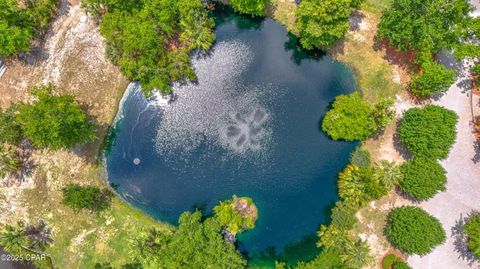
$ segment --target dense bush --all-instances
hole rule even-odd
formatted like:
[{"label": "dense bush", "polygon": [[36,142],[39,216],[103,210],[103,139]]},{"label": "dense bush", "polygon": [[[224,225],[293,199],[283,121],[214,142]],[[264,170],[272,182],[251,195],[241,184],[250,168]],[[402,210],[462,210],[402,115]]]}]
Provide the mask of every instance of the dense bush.
[{"label": "dense bush", "polygon": [[413,269],[405,262],[400,260],[396,260],[398,261],[395,261],[393,265],[393,269]]},{"label": "dense bush", "polygon": [[442,93],[448,90],[449,88],[455,81],[456,72],[453,70],[447,70],[444,65],[435,62],[431,60],[421,63],[422,73],[414,76],[412,81],[410,84],[410,90],[414,95],[422,97],[428,97],[432,95]]},{"label": "dense bush", "polygon": [[404,206],[394,209],[388,216],[388,221],[385,232],[389,241],[401,250],[409,254],[414,254],[425,255],[432,251],[437,246],[443,243],[446,238],[446,234],[438,220],[420,208],[412,206]]},{"label": "dense bush", "polygon": [[4,112],[0,107],[0,144],[5,143],[13,145],[17,145],[21,142],[23,138],[23,134],[21,128],[21,124],[17,121],[16,117],[17,109],[17,105],[12,105]]},{"label": "dense bush", "polygon": [[299,32],[301,46],[307,49],[323,49],[331,46],[345,35],[349,28],[349,17],[353,10],[351,5],[357,5],[358,1],[344,0],[326,0],[322,1],[314,0],[302,0],[298,6],[296,14],[297,18],[296,26]]},{"label": "dense bush", "polygon": [[413,108],[405,112],[399,130],[400,139],[411,153],[417,157],[422,157],[430,159],[443,159],[447,157],[450,149],[455,141],[456,135],[456,130],[457,116],[455,112],[435,105],[428,105],[423,108]]},{"label": "dense bush", "polygon": [[265,15],[266,11],[266,6],[269,1],[270,0],[231,0],[230,2],[232,6],[235,11],[240,13],[255,16],[261,16]]},{"label": "dense bush", "polygon": [[68,206],[75,210],[88,209],[92,211],[101,211],[106,209],[110,207],[112,193],[107,189],[102,190],[96,187],[90,186],[83,187],[79,185],[74,184],[70,184],[62,189],[63,195],[63,203]]},{"label": "dense bush", "polygon": [[[343,262],[339,254],[327,249],[328,250],[324,250],[311,261],[309,262],[301,262],[294,268],[297,269],[346,269],[346,268],[343,264]],[[276,269],[281,269],[281,267],[277,267]]]},{"label": "dense bush", "polygon": [[372,114],[374,109],[365,101],[361,97],[356,91],[355,93],[348,95],[343,95],[337,96],[332,106],[332,109],[327,112],[322,123],[322,129],[335,140],[344,140],[348,141],[357,140],[363,140],[368,138],[377,131],[377,126],[374,118]]},{"label": "dense bush", "polygon": [[423,158],[415,158],[404,163],[401,168],[403,174],[403,178],[400,182],[400,189],[414,198],[418,200],[426,200],[433,197],[437,193],[446,189],[445,187],[447,180],[445,169],[435,160],[431,160]]},{"label": "dense bush", "polygon": [[134,241],[131,247],[133,256],[135,257],[137,262],[142,264],[143,268],[189,268],[193,269],[214,268],[227,268],[236,269],[245,268],[246,262],[235,248],[235,245],[225,241],[221,234],[223,226],[215,217],[206,218],[203,222],[201,213],[198,211],[193,213],[187,212],[182,214],[179,219],[179,228],[172,231],[165,231],[151,230],[148,232],[142,232],[140,236]]},{"label": "dense bush", "polygon": [[95,138],[94,129],[92,124],[85,113],[71,95],[53,95],[54,87],[51,85],[32,88],[32,93],[38,99],[32,104],[22,104],[19,108],[19,113],[16,120],[21,123],[23,132],[32,142],[37,147],[54,149],[67,148],[73,147],[77,144],[93,140]]},{"label": "dense bush", "polygon": [[352,207],[356,207],[364,205],[373,199],[377,199],[388,193],[389,189],[379,181],[379,179],[375,176],[373,168],[369,167],[359,167],[350,163],[339,175],[338,181],[339,196],[346,204]]},{"label": "dense bush", "polygon": [[27,52],[30,48],[30,41],[47,28],[49,20],[53,17],[55,7],[58,1],[56,0],[48,0],[22,1],[23,5],[20,6],[18,1],[14,0],[2,0],[0,3],[0,57],[7,57],[20,52]]},{"label": "dense bush", "polygon": [[176,81],[192,80],[196,78],[195,73],[191,66],[189,54],[194,49],[207,50],[215,39],[213,32],[214,22],[202,5],[201,0],[182,0],[176,1],[162,0],[127,2],[124,6],[116,1],[88,0],[88,7],[93,10],[100,9],[102,5],[106,6],[106,13],[100,23],[100,30],[107,43],[107,55],[114,63],[119,65],[123,73],[130,79],[139,81],[145,93],[150,94],[155,88],[163,93],[169,93],[171,89],[171,84]]},{"label": "dense bush", "polygon": [[451,48],[470,32],[466,28],[470,20],[468,14],[471,8],[466,0],[394,0],[390,8],[385,11],[379,24],[378,29],[378,38],[386,38],[396,48],[402,51],[407,51],[411,50],[422,51],[431,55],[435,54],[443,48]]},{"label": "dense bush", "polygon": [[395,261],[399,260],[401,259],[394,254],[389,254],[383,258],[381,262],[382,268],[383,269],[392,269],[392,267]]},{"label": "dense bush", "polygon": [[371,157],[370,152],[364,149],[360,146],[358,146],[350,155],[350,162],[355,165],[361,167],[366,167],[371,165]]},{"label": "dense bush", "polygon": [[464,233],[467,238],[467,244],[470,251],[474,254],[477,259],[480,259],[480,215],[476,215],[471,217],[465,225],[464,228]]}]

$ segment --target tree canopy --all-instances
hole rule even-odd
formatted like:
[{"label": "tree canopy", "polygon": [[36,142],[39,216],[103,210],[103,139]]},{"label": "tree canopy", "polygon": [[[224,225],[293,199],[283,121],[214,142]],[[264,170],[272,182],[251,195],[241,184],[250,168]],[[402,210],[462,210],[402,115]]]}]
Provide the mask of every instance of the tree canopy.
[{"label": "tree canopy", "polygon": [[164,0],[142,1],[129,1],[122,3],[112,0],[89,0],[86,5],[88,9],[96,11],[107,10],[100,23],[100,30],[107,43],[107,55],[114,63],[119,65],[123,73],[130,79],[139,81],[146,94],[150,94],[155,89],[165,93],[170,93],[172,82],[197,79],[195,73],[191,66],[189,54],[193,49],[205,50],[209,49],[215,38],[213,33],[214,21],[203,6],[200,0],[182,0],[176,1]]},{"label": "tree canopy", "polygon": [[0,144],[5,143],[13,145],[17,145],[22,141],[23,137],[22,128],[21,130],[21,125],[16,118],[16,114],[18,109],[18,105],[12,104],[8,109],[4,111],[0,108]]},{"label": "tree canopy", "polygon": [[467,245],[470,251],[474,254],[477,259],[480,259],[480,215],[473,215],[467,222],[464,227],[464,233],[467,238]]},{"label": "tree canopy", "polygon": [[225,241],[221,234],[223,226],[216,217],[210,217],[202,221],[202,214],[198,211],[193,213],[187,212],[182,214],[179,219],[179,226],[176,230],[169,232],[154,230],[142,233],[133,243],[132,247],[133,255],[145,268],[157,268],[161,269],[178,268],[192,269],[215,268],[224,268],[228,269],[241,268],[245,268],[246,262],[235,248],[234,244],[229,243]]},{"label": "tree canopy", "polygon": [[428,97],[435,94],[442,93],[448,90],[450,86],[455,82],[456,74],[455,70],[450,70],[446,69],[444,65],[438,63],[432,60],[428,60],[421,63],[422,73],[414,76],[410,84],[410,90],[414,95],[422,97]]},{"label": "tree canopy", "polygon": [[240,13],[255,16],[261,16],[265,15],[266,11],[266,6],[269,1],[270,0],[231,0],[230,2],[232,6],[235,11]]},{"label": "tree canopy", "polygon": [[239,197],[234,196],[231,200],[221,201],[220,204],[214,207],[215,216],[220,223],[230,232],[234,234],[241,232],[248,229],[253,229],[258,216],[258,212],[256,207],[251,199],[246,197],[237,198]]},{"label": "tree canopy", "polygon": [[16,0],[2,0],[0,3],[0,57],[7,57],[21,52],[25,52],[29,50],[31,40],[44,30],[48,24],[54,13],[55,7],[58,1],[56,0],[48,0],[24,1],[24,5],[20,6]]},{"label": "tree canopy", "polygon": [[70,184],[62,188],[63,196],[63,203],[68,206],[77,211],[84,209],[88,209],[92,211],[101,211],[106,209],[110,207],[111,197],[113,195],[108,189],[102,190],[96,187],[92,186],[88,186],[84,187],[79,185],[74,184]]},{"label": "tree canopy", "polygon": [[403,174],[403,178],[400,182],[400,189],[414,198],[418,200],[426,200],[433,197],[437,193],[446,189],[445,185],[447,181],[445,169],[435,160],[431,160],[423,158],[415,158],[403,164],[401,168]]},{"label": "tree canopy", "polygon": [[388,216],[388,221],[385,232],[389,241],[401,250],[409,254],[425,255],[432,251],[437,246],[443,243],[446,239],[446,235],[439,221],[434,217],[429,215],[427,212],[420,208],[412,206],[404,206],[394,209]]},{"label": "tree canopy", "polygon": [[69,148],[81,143],[93,140],[95,137],[93,125],[90,121],[85,113],[71,95],[53,95],[54,87],[51,85],[32,88],[32,94],[38,99],[32,104],[23,104],[19,106],[19,112],[16,118],[22,127],[23,133],[30,139],[34,146],[56,150],[62,148]]},{"label": "tree canopy", "polygon": [[450,149],[455,141],[456,135],[456,130],[457,116],[455,112],[435,105],[428,105],[423,108],[412,108],[405,112],[399,128],[399,134],[401,140],[412,154],[417,157],[422,157],[430,159],[443,159],[447,157]]},{"label": "tree canopy", "polygon": [[349,17],[353,10],[352,5],[358,5],[359,1],[343,0],[325,0],[321,1],[317,0],[302,0],[298,6],[296,14],[297,17],[296,26],[299,32],[300,40],[301,45],[306,49],[322,49],[330,47],[344,36],[347,32],[349,28]]}]

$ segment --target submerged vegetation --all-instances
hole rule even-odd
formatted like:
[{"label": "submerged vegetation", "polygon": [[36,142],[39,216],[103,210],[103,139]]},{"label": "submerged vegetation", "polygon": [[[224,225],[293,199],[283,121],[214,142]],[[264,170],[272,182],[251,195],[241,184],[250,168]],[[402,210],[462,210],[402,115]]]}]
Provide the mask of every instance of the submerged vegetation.
[{"label": "submerged vegetation", "polygon": [[185,0],[173,1],[165,0],[143,1],[127,1],[121,4],[116,1],[87,0],[83,2],[87,9],[101,16],[100,30],[107,43],[107,56],[114,63],[120,66],[121,70],[129,79],[139,81],[144,91],[148,95],[157,90],[165,94],[170,92],[172,83],[178,81],[195,80],[196,76],[190,61],[189,53],[195,50],[208,50],[215,39],[213,32],[214,22],[200,0]]}]

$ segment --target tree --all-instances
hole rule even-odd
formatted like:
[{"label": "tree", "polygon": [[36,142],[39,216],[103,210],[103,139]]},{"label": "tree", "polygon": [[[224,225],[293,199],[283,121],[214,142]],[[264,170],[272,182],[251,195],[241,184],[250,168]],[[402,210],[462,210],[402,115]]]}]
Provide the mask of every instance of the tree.
[{"label": "tree", "polygon": [[352,207],[344,202],[338,201],[340,202],[336,202],[335,206],[332,210],[331,218],[332,220],[332,225],[333,225],[340,228],[345,230],[349,230],[353,228],[353,227],[357,221],[357,219],[355,215],[356,211],[355,208]]},{"label": "tree", "polygon": [[446,189],[445,186],[447,181],[445,169],[436,161],[423,158],[415,158],[402,165],[401,169],[404,176],[400,183],[400,189],[415,199],[420,200],[426,200],[433,197],[437,193]]},{"label": "tree", "polygon": [[335,140],[344,140],[349,141],[366,139],[373,135],[377,130],[377,126],[373,114],[373,109],[367,102],[363,100],[357,92],[354,93],[349,95],[343,95],[337,96],[332,106],[332,109],[327,112],[322,123],[322,129]]},{"label": "tree", "polygon": [[125,6],[114,0],[90,0],[88,5],[92,10],[101,9],[105,5],[107,11],[100,22],[100,30],[107,42],[107,55],[114,63],[119,65],[123,73],[130,79],[139,81],[144,91],[148,96],[154,90],[158,90],[163,93],[170,93],[172,82],[197,79],[191,65],[189,54],[194,49],[207,50],[212,44],[215,38],[213,32],[214,22],[202,5],[200,0],[185,0],[175,1],[165,0],[139,1],[141,4],[127,2]]},{"label": "tree", "polygon": [[355,165],[361,167],[367,167],[371,165],[371,157],[370,152],[364,149],[360,146],[359,145],[350,155],[350,162]]},{"label": "tree", "polygon": [[330,47],[347,33],[349,26],[349,17],[352,12],[352,0],[326,0],[322,1],[316,0],[302,0],[299,5],[296,12],[297,17],[296,26],[299,32],[300,40],[301,45],[306,49],[322,49]]},{"label": "tree", "polygon": [[5,250],[11,253],[18,253],[22,250],[22,246],[29,244],[25,235],[24,224],[23,222],[18,222],[17,226],[5,225],[4,229],[0,233],[0,245],[2,245]]},{"label": "tree", "polygon": [[230,2],[232,6],[235,11],[240,13],[255,16],[264,16],[266,12],[266,6],[269,1],[270,0],[231,0],[231,2]]},{"label": "tree", "polygon": [[15,173],[20,169],[21,165],[22,164],[21,159],[16,156],[15,151],[13,148],[9,147],[1,147],[0,145],[0,178],[4,178],[6,175]]},{"label": "tree", "polygon": [[407,51],[412,50],[424,52],[432,55],[438,52],[443,48],[449,49],[460,42],[461,38],[465,36],[468,32],[466,27],[470,19],[468,14],[471,10],[471,7],[466,0],[394,0],[392,6],[385,11],[378,26],[378,37],[387,39],[396,48],[402,51]]},{"label": "tree", "polygon": [[400,168],[395,162],[391,162],[386,160],[381,160],[379,164],[376,164],[374,168],[375,172],[375,177],[377,177],[379,181],[380,182],[388,189],[390,189],[397,185],[403,178],[403,174]]},{"label": "tree", "polygon": [[378,129],[382,129],[386,127],[395,117],[395,110],[391,108],[395,102],[394,100],[390,98],[386,98],[381,100],[374,106],[372,114],[375,121]]},{"label": "tree", "polygon": [[421,63],[422,72],[414,76],[412,81],[410,84],[410,90],[414,95],[422,97],[428,97],[432,95],[442,93],[448,90],[449,88],[455,81],[456,72],[453,70],[447,70],[444,65],[435,62],[431,60],[429,60]]},{"label": "tree", "polygon": [[416,157],[423,157],[429,159],[443,159],[447,157],[450,149],[455,141],[456,135],[456,130],[457,116],[455,112],[435,105],[428,105],[423,108],[412,108],[405,112],[399,128],[399,133],[400,139],[405,145],[408,150]]},{"label": "tree", "polygon": [[422,209],[412,206],[402,206],[391,211],[388,216],[388,221],[385,232],[389,241],[401,250],[409,254],[425,255],[432,251],[437,246],[443,243],[446,239],[446,234],[437,218],[430,215]]},{"label": "tree", "polygon": [[338,176],[338,186],[340,198],[348,205],[352,207],[357,207],[365,204],[374,199],[377,199],[388,193],[388,189],[375,177],[373,169],[370,167],[359,167],[350,163]]},{"label": "tree", "polygon": [[32,90],[33,95],[38,99],[32,104],[22,104],[19,109],[19,113],[16,119],[20,122],[24,134],[31,140],[33,145],[42,148],[47,148],[55,150],[62,148],[71,148],[77,144],[93,140],[95,137],[93,125],[90,121],[85,113],[71,95],[53,95],[54,88],[51,84],[47,86],[34,87]]},{"label": "tree", "polygon": [[51,236],[52,229],[41,219],[35,224],[27,225],[22,221],[18,222],[16,226],[9,225],[5,225],[4,229],[0,233],[0,244],[4,247],[6,251],[16,254],[21,253],[24,249],[30,252],[41,253],[43,254],[43,252],[47,246],[53,243]]},{"label": "tree", "polygon": [[464,228],[464,233],[467,238],[467,245],[470,251],[474,254],[477,259],[480,259],[480,215],[473,215],[468,221],[465,225]]},{"label": "tree", "polygon": [[83,187],[79,185],[69,184],[62,189],[63,195],[63,203],[68,206],[77,211],[84,209],[88,209],[92,211],[101,211],[106,209],[110,207],[111,200],[112,194],[108,189],[102,190],[96,187],[90,186]]},{"label": "tree", "polygon": [[187,212],[182,214],[179,219],[179,228],[171,232],[163,232],[152,230],[146,233],[142,233],[139,238],[134,241],[132,246],[133,256],[146,268],[163,268],[161,269],[176,268],[202,269],[204,268],[245,268],[246,262],[236,250],[234,245],[225,241],[221,235],[222,225],[215,217],[207,218],[203,222],[201,212],[197,211],[193,213]]},{"label": "tree", "polygon": [[12,0],[4,0],[0,2],[0,57],[7,57],[22,52],[27,52],[30,48],[30,41],[34,38],[40,33],[47,28],[49,20],[53,17],[57,0],[48,0],[24,1],[22,6],[18,5],[18,1]]},{"label": "tree", "polygon": [[316,256],[313,260],[306,263],[304,262],[300,262],[297,267],[294,268],[297,269],[346,269],[348,268],[344,265],[342,260],[339,254],[329,249],[323,249],[320,254]]},{"label": "tree", "polygon": [[23,138],[23,134],[22,132],[20,123],[16,119],[16,115],[18,107],[14,104],[9,107],[6,111],[2,111],[0,107],[0,143],[5,143],[13,145],[17,145],[21,142]]}]

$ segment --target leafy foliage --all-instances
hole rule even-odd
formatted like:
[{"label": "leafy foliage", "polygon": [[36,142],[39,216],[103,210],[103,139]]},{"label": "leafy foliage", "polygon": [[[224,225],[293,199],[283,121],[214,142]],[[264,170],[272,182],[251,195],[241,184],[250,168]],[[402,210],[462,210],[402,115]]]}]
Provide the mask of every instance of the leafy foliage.
[{"label": "leafy foliage", "polygon": [[353,10],[351,5],[358,5],[357,1],[345,0],[326,0],[322,1],[314,0],[302,0],[298,7],[296,15],[297,19],[296,26],[299,31],[300,41],[301,45],[306,49],[321,49],[330,47],[347,33],[349,26],[349,16]]},{"label": "leafy foliage", "polygon": [[392,268],[397,269],[412,269],[406,262],[399,260],[398,260],[394,262],[394,267]]},{"label": "leafy foliage", "polygon": [[420,208],[412,206],[405,206],[394,209],[388,216],[388,223],[385,231],[389,241],[401,250],[409,254],[425,255],[432,251],[433,248],[443,243],[446,239],[446,234],[438,220]]},{"label": "leafy foliage", "polygon": [[261,16],[265,15],[266,11],[266,6],[269,1],[270,0],[231,0],[231,2],[230,2],[232,6],[235,11],[241,13],[254,16]]},{"label": "leafy foliage", "polygon": [[422,158],[415,158],[403,164],[401,169],[404,176],[400,183],[400,189],[408,194],[412,197],[418,200],[426,200],[433,197],[437,193],[446,189],[445,186],[447,181],[445,169],[436,161]]},{"label": "leafy foliage", "polygon": [[390,189],[397,185],[403,178],[403,174],[399,166],[392,162],[385,160],[381,160],[379,164],[376,164],[374,168],[375,170],[375,175],[381,184],[385,186],[388,189]]},{"label": "leafy foliage", "polygon": [[245,268],[246,262],[236,250],[234,245],[226,242],[221,236],[222,224],[214,217],[208,218],[202,222],[202,217],[201,212],[197,211],[193,213],[187,212],[182,214],[179,219],[179,228],[169,233],[162,232],[155,230],[142,234],[133,242],[132,251],[132,256],[146,268],[157,268],[161,269],[178,268],[198,269],[209,268]]},{"label": "leafy foliage", "polygon": [[395,102],[392,98],[386,98],[381,100],[376,104],[375,105],[373,109],[373,117],[375,120],[377,127],[377,128],[382,129],[384,128],[394,119],[395,115],[395,111],[392,107]]},{"label": "leafy foliage", "polygon": [[49,148],[55,150],[62,148],[69,148],[74,146],[79,143],[90,141],[95,138],[94,129],[92,124],[85,113],[70,95],[61,95],[57,96],[52,94],[54,89],[53,85],[33,87],[32,94],[39,99],[30,105],[22,104],[19,108],[19,113],[16,120],[21,123],[24,134],[32,141],[33,145],[43,148]]},{"label": "leafy foliage", "polygon": [[473,215],[468,221],[465,225],[464,228],[464,234],[466,235],[467,239],[467,244],[469,249],[475,256],[478,260],[480,257],[480,215]]},{"label": "leafy foliage", "polygon": [[209,17],[200,0],[182,0],[176,1],[164,0],[142,1],[129,1],[125,4],[112,0],[88,0],[89,9],[98,10],[104,5],[108,11],[103,18],[100,25],[100,29],[107,42],[107,55],[112,61],[120,66],[123,73],[130,79],[139,81],[146,94],[150,94],[155,88],[163,93],[170,93],[172,82],[186,80],[194,80],[196,77],[190,63],[189,52],[196,49],[207,50],[215,39],[212,29],[214,25],[213,19]]},{"label": "leafy foliage", "polygon": [[16,0],[2,0],[0,3],[0,57],[7,57],[20,52],[27,52],[30,48],[30,43],[31,39],[35,38],[39,33],[45,29],[53,15],[57,0],[46,0],[24,1],[24,5],[20,6]]},{"label": "leafy foliage", "polygon": [[359,146],[351,153],[350,158],[350,162],[355,165],[361,167],[366,167],[371,165],[371,157],[370,152],[366,150]]},{"label": "leafy foliage", "polygon": [[234,234],[241,232],[245,230],[254,228],[258,213],[256,207],[251,199],[246,197],[238,198],[235,195],[232,200],[221,201],[220,204],[214,207],[215,216],[220,223],[225,226],[228,231]]},{"label": "leafy foliage", "polygon": [[51,236],[52,230],[44,221],[40,219],[37,223],[33,224],[27,225],[23,222],[18,222],[16,226],[9,225],[5,225],[4,229],[0,233],[0,244],[8,251],[14,254],[17,254],[23,250],[44,251],[47,246],[53,243],[53,240]]},{"label": "leafy foliage", "polygon": [[453,70],[447,70],[444,65],[435,62],[431,60],[429,60],[421,63],[422,73],[415,75],[410,85],[410,90],[414,95],[422,97],[428,97],[435,94],[442,93],[448,90],[449,88],[455,81],[456,72]]},{"label": "leafy foliage", "polygon": [[112,194],[108,189],[102,190],[96,187],[91,186],[83,187],[79,185],[73,184],[69,184],[62,189],[63,195],[63,203],[68,206],[77,211],[84,209],[88,209],[92,211],[101,211],[106,209],[110,207],[111,198]]},{"label": "leafy foliage", "polygon": [[17,172],[20,168],[22,163],[20,158],[15,154],[15,150],[13,148],[9,147],[1,147],[0,145],[0,178],[2,178],[9,174],[11,174]]},{"label": "leafy foliage", "polygon": [[381,21],[378,26],[378,38],[387,38],[394,47],[402,51],[407,51],[411,50],[420,51],[432,55],[444,48],[450,49],[468,34],[467,27],[470,20],[468,14],[471,8],[467,1],[463,0],[394,0],[392,6],[384,12]]},{"label": "leafy foliage", "polygon": [[399,130],[400,139],[405,145],[409,151],[417,157],[422,157],[430,159],[443,159],[447,157],[450,149],[454,142],[456,137],[456,130],[457,116],[455,112],[435,105],[428,105],[423,108],[413,108],[405,112]]},{"label": "leafy foliage", "polygon": [[17,105],[11,105],[6,111],[2,111],[0,107],[0,143],[7,143],[13,145],[18,145],[23,138],[23,134],[21,128],[21,124],[16,120]]},{"label": "leafy foliage", "polygon": [[338,183],[339,195],[344,202],[349,206],[356,207],[364,205],[370,201],[381,197],[387,193],[389,189],[379,181],[377,177],[375,176],[373,168],[369,167],[359,167],[350,163],[339,175]]},{"label": "leafy foliage", "polygon": [[383,269],[391,269],[395,261],[400,260],[395,254],[389,254],[383,258],[381,262],[382,268]]},{"label": "leafy foliage", "polygon": [[333,225],[340,228],[345,230],[349,230],[353,228],[353,227],[357,221],[357,219],[355,215],[356,211],[355,208],[352,207],[343,202],[337,202],[332,210],[332,225]]},{"label": "leafy foliage", "polygon": [[[327,249],[325,250],[324,250],[311,261],[306,263],[302,262],[296,267],[294,268],[299,269],[347,269],[347,268],[343,263],[342,259],[339,254],[338,254],[331,250]],[[280,268],[275,268],[278,269]]]},{"label": "leafy foliage", "polygon": [[349,95],[341,95],[337,96],[332,106],[332,109],[327,112],[324,119],[323,118],[322,129],[335,140],[339,140],[340,139],[348,141],[357,140],[363,140],[368,138],[376,132],[377,127],[373,114],[373,109],[367,102],[363,100],[357,92],[354,93]]}]

